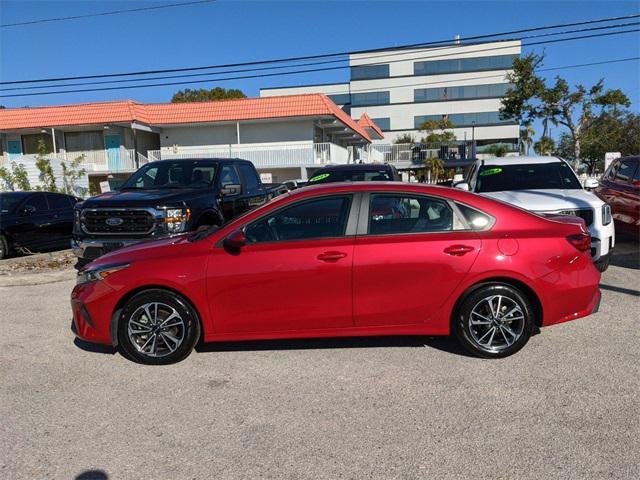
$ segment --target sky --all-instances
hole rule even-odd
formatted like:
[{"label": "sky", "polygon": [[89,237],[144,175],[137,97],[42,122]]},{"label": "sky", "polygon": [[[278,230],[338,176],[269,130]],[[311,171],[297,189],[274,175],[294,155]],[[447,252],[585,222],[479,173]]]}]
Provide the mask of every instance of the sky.
[{"label": "sky", "polygon": [[[247,1],[219,0],[209,3],[109,16],[0,28],[0,81],[209,65],[385,47],[453,38],[457,33],[463,37],[553,24],[640,13],[640,2],[636,1],[400,1]],[[261,87],[348,81],[348,69],[287,76],[211,82],[188,85],[0,99],[0,104],[13,107],[101,101],[127,98],[142,102],[168,102],[175,91],[185,88],[239,88],[249,96],[258,96]],[[186,0],[149,1],[30,1],[0,0],[0,24],[176,3]],[[553,67],[640,56],[640,35],[636,33],[546,45],[544,67]],[[554,72],[547,75],[560,74],[571,83],[593,84],[603,77],[608,88],[620,88],[631,98],[633,111],[638,112],[640,103],[640,63],[634,61]],[[523,52],[543,53],[543,46],[524,47]]]}]

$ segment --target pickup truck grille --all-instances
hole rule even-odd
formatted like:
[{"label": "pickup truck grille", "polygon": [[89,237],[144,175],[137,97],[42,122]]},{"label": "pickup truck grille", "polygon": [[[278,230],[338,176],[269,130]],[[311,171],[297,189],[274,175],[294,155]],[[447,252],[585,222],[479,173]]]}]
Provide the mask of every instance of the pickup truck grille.
[{"label": "pickup truck grille", "polygon": [[145,235],[151,232],[154,227],[154,217],[151,212],[144,210],[103,210],[98,209],[94,210],[86,210],[82,212],[81,221],[82,227],[86,233],[96,235],[104,234],[113,235],[123,234],[130,235]]},{"label": "pickup truck grille", "polygon": [[594,214],[592,209],[568,209],[566,210],[557,211],[551,212],[544,212],[545,214],[552,215],[567,215],[576,216],[581,218],[586,222],[586,226],[590,226],[593,222]]}]

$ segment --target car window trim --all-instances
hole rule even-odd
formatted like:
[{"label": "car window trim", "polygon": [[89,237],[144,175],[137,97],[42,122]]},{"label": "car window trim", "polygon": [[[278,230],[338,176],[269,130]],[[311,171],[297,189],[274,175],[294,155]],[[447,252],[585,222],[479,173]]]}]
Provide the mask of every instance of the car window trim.
[{"label": "car window trim", "polygon": [[[346,197],[350,202],[348,215],[343,235],[330,237],[320,237],[282,240],[274,240],[252,243],[247,241],[247,246],[271,244],[277,244],[289,242],[314,241],[349,238],[356,236],[358,217],[361,202],[359,197],[362,195],[358,192],[341,192],[310,197],[289,203],[267,213],[243,225],[239,228],[244,234],[247,227],[264,219],[270,216],[275,215],[285,209],[304,203],[326,198],[339,197]],[[223,241],[217,243],[221,245]]]},{"label": "car window trim", "polygon": [[[456,206],[454,201],[443,197],[427,194],[402,191],[389,190],[385,191],[370,191],[364,192],[362,196],[356,237],[381,237],[415,235],[421,235],[444,234],[474,231]],[[369,228],[369,215],[371,195],[381,195],[399,195],[416,196],[434,199],[444,202],[451,208],[452,213],[459,223],[466,228],[460,229],[453,229],[444,231],[424,232],[409,232],[382,234],[371,234],[368,232]],[[469,207],[472,208],[479,210],[474,207]]]}]

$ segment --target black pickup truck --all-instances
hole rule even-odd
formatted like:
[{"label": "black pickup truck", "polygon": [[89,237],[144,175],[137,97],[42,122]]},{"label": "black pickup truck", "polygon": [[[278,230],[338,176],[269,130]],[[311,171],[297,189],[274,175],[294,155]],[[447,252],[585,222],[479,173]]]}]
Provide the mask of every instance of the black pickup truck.
[{"label": "black pickup truck", "polygon": [[268,189],[264,187],[253,164],[249,161],[237,159],[199,159],[195,160],[164,160],[146,164],[131,176],[117,191],[104,193],[77,204],[74,211],[74,227],[71,245],[80,267],[103,254],[134,243],[203,229],[222,224],[252,208],[262,205],[279,192],[275,189]]}]

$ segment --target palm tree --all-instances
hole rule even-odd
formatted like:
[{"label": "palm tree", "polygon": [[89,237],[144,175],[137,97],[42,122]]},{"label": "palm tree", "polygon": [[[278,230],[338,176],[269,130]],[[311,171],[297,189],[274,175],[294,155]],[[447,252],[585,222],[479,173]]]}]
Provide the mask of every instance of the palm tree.
[{"label": "palm tree", "polygon": [[437,157],[432,157],[425,160],[425,164],[427,168],[431,173],[431,178],[434,183],[438,181],[438,177],[444,172],[444,161]]},{"label": "palm tree", "polygon": [[530,149],[533,143],[533,139],[535,132],[531,124],[527,124],[524,128],[520,130],[520,137],[522,153],[528,156],[530,151]]}]

